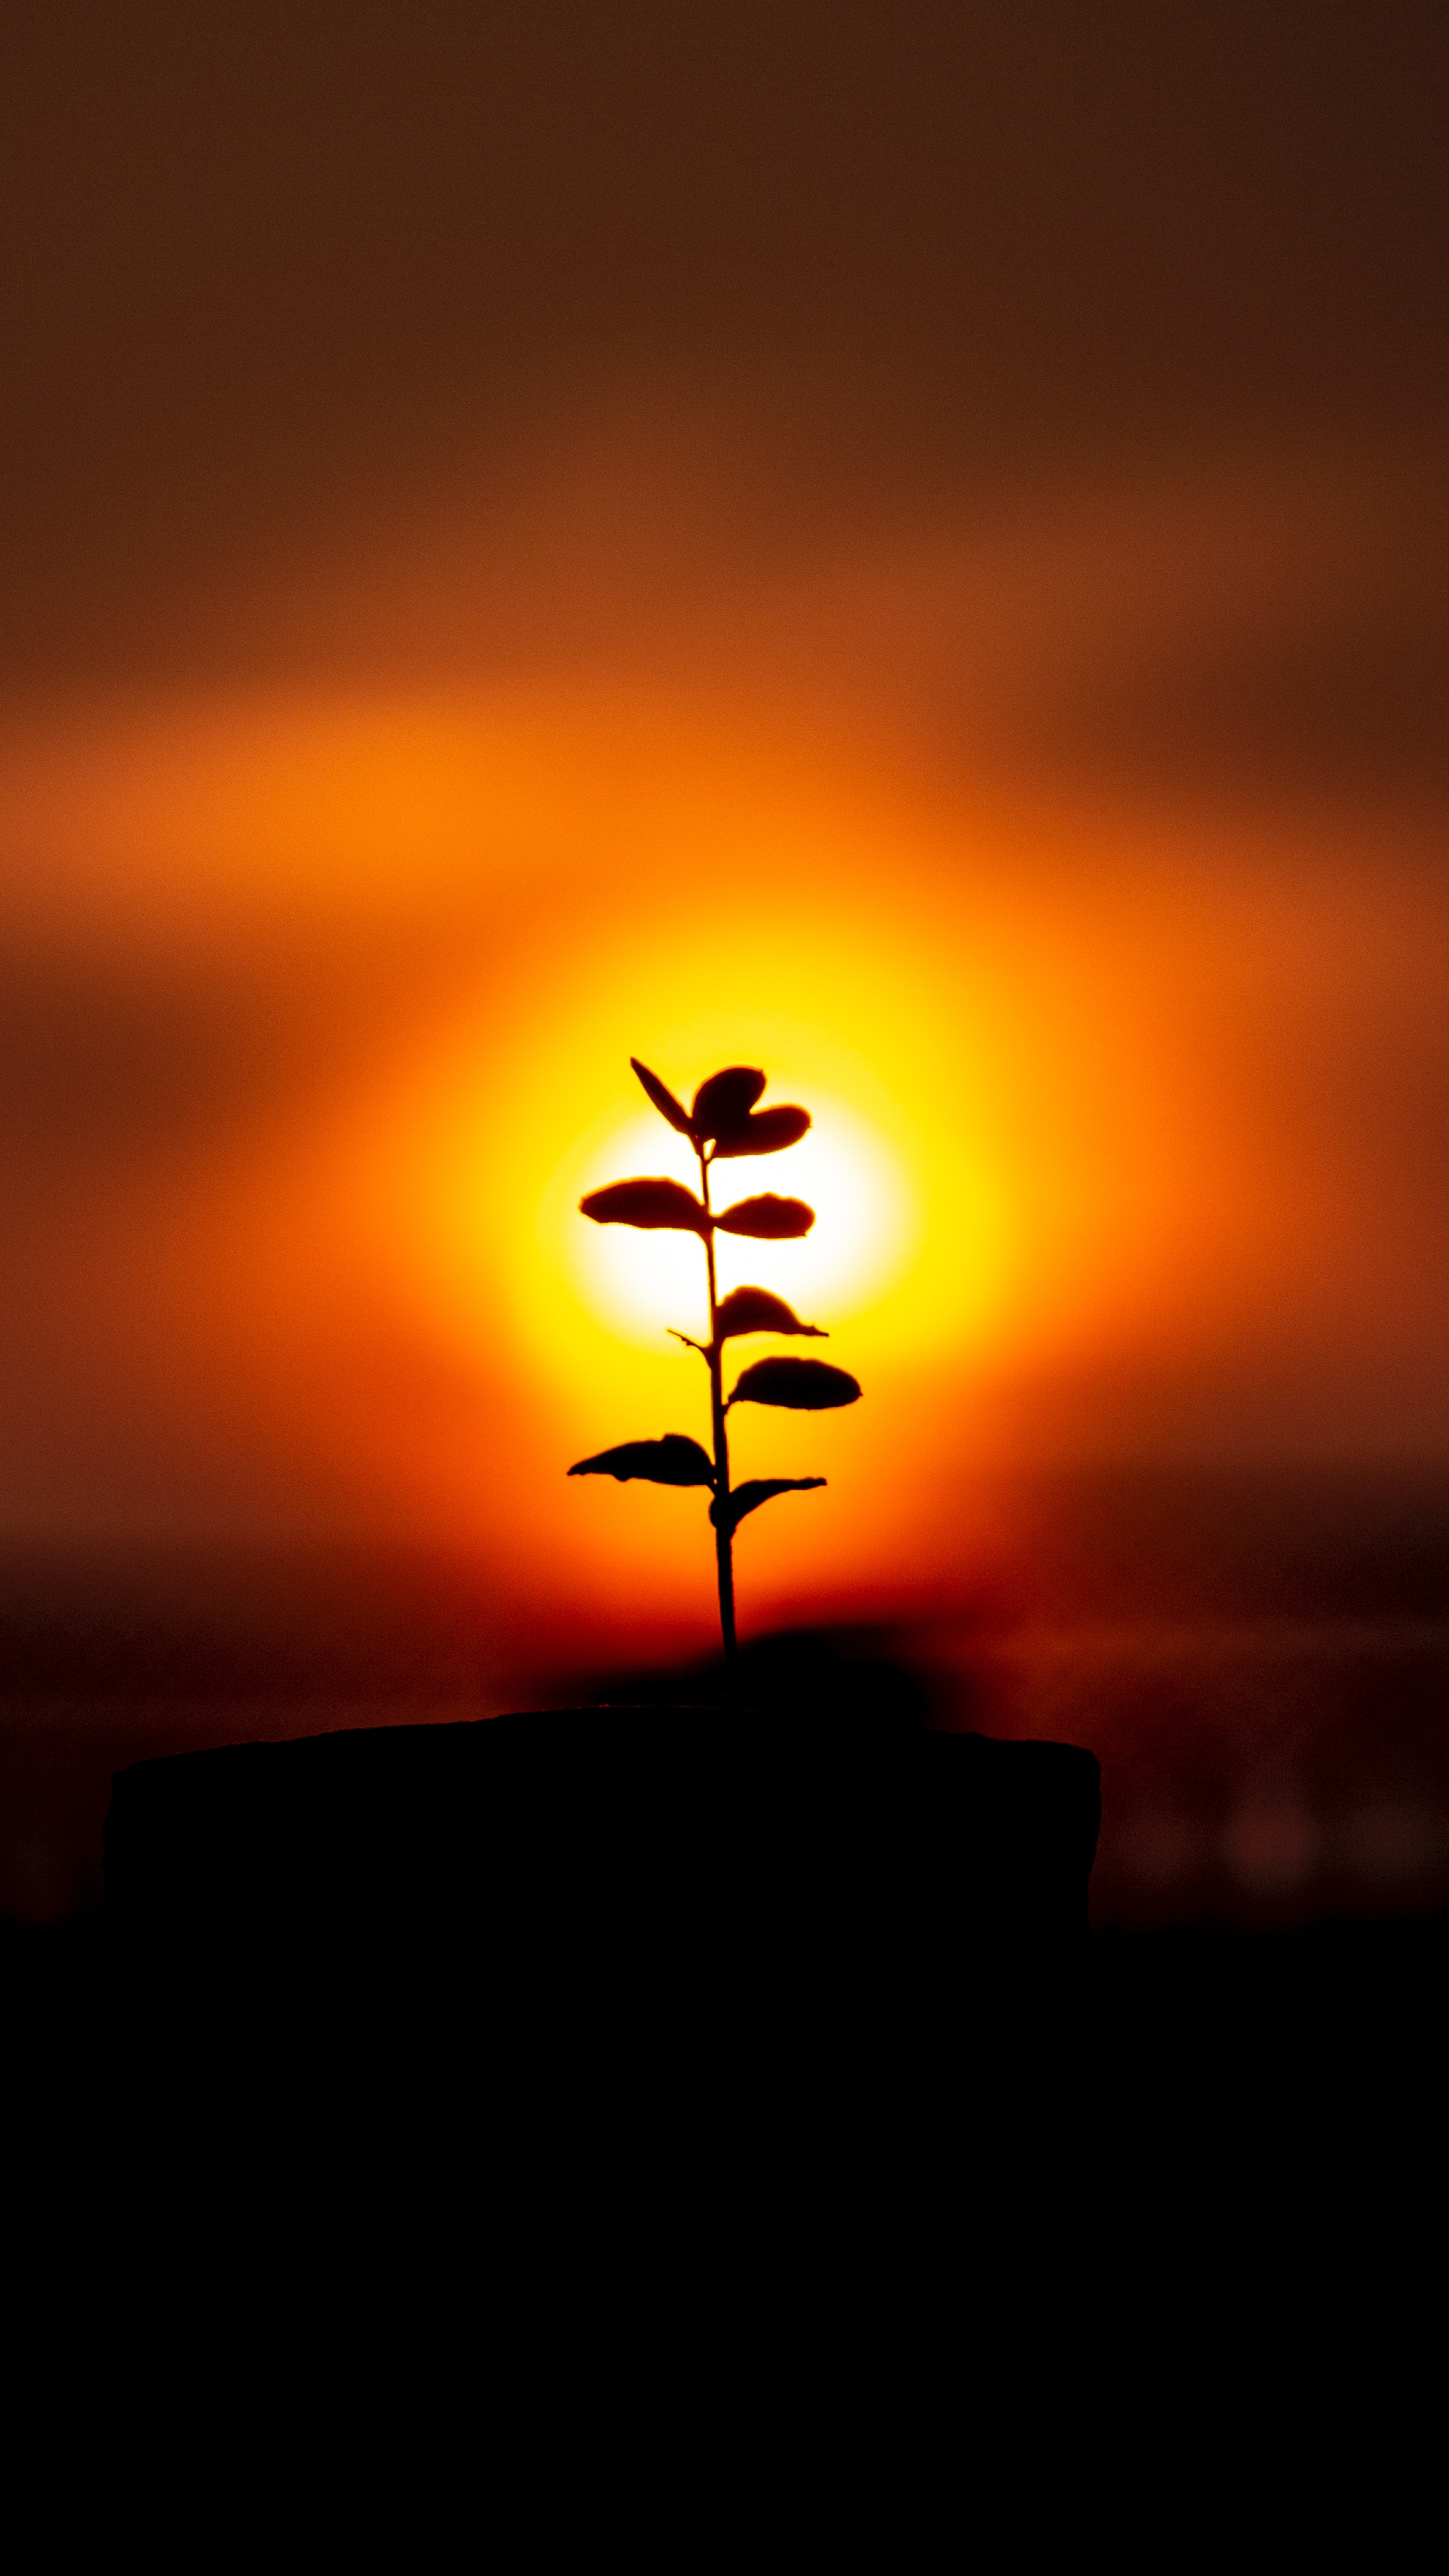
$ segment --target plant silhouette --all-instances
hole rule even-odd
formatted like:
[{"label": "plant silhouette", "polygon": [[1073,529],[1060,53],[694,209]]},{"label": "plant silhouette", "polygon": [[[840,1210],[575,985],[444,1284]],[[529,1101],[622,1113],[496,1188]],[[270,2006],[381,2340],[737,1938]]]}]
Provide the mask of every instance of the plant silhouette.
[{"label": "plant silhouette", "polygon": [[695,1232],[703,1243],[708,1283],[709,1339],[705,1344],[680,1331],[673,1336],[701,1354],[709,1373],[713,1456],[696,1441],[680,1434],[627,1442],[572,1465],[569,1475],[598,1474],[710,1489],[722,1633],[727,1673],[733,1674],[736,1652],[732,1539],[740,1522],[772,1497],[824,1485],[824,1477],[754,1479],[731,1488],[726,1417],[734,1403],[749,1402],[811,1412],[856,1402],[861,1386],[848,1372],[816,1360],[788,1356],[760,1359],[744,1369],[727,1399],[722,1389],[725,1341],[756,1333],[820,1339],[821,1327],[801,1322],[784,1300],[760,1287],[742,1286],[718,1297],[714,1237],[719,1232],[768,1241],[798,1239],[812,1230],[816,1212],[803,1201],[767,1193],[738,1201],[717,1214],[711,1206],[710,1175],[716,1161],[783,1151],[801,1139],[812,1124],[807,1110],[791,1105],[756,1108],[767,1078],[760,1069],[726,1067],[700,1084],[689,1111],[650,1069],[631,1057],[632,1068],[654,1106],[674,1130],[688,1139],[699,1165],[699,1195],[669,1178],[637,1178],[611,1184],[582,1198],[580,1212],[596,1223]]}]

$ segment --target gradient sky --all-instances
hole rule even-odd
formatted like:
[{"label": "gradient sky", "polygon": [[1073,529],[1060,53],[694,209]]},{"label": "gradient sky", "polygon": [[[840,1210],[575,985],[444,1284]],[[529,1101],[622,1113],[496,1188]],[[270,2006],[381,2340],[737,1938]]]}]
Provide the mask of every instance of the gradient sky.
[{"label": "gradient sky", "polygon": [[811,1274],[807,1301],[869,1393],[854,1414],[749,1432],[749,1467],[831,1477],[739,1545],[749,1614],[949,1593],[969,1555],[983,1477],[1039,1462],[1445,1463],[1449,953],[1442,12],[1408,7],[490,8],[68,7],[8,11],[3,147],[5,572],[0,587],[0,1150],[7,1196],[0,1519],[12,1539],[418,1537],[476,1550],[528,1618],[645,1595],[688,1624],[710,1611],[696,1507],[676,1494],[564,1482],[567,1460],[616,1438],[701,1428],[692,1361],[630,1327],[568,1209],[640,1115],[631,1051],[682,1087],[742,1055],[807,1104],[872,1207],[872,1258]]}]

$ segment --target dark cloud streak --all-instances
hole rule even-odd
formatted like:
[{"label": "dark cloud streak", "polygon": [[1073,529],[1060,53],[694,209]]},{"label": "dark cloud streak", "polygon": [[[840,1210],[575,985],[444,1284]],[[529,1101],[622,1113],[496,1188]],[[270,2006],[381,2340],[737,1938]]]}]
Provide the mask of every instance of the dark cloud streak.
[{"label": "dark cloud streak", "polygon": [[1444,17],[1431,8],[1070,6],[742,7],[705,15],[666,7],[248,6],[202,14],[154,2],[116,14],[58,2],[8,12],[8,111],[0,144],[7,382],[0,460],[9,499],[2,661],[16,677],[125,661],[127,625],[173,594],[205,593],[258,543],[282,542],[332,513],[369,515],[461,464],[479,478],[601,388],[683,384],[757,411],[800,494],[832,488],[847,515],[901,489],[1048,471],[1143,442],[1439,420],[1444,389]]},{"label": "dark cloud streak", "polygon": [[15,945],[0,949],[0,1151],[13,1166],[80,1177],[101,1167],[139,1173],[210,1156],[372,1064],[379,1052],[485,984],[498,929],[465,913],[382,937],[319,935],[236,943],[225,956],[169,961]]}]

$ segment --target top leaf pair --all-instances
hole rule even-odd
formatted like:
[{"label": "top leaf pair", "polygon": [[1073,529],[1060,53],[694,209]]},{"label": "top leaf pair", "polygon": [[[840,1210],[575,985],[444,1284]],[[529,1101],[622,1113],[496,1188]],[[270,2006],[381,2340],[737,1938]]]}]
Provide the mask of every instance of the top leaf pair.
[{"label": "top leaf pair", "polygon": [[688,1112],[663,1081],[637,1059],[631,1059],[631,1066],[654,1106],[676,1131],[688,1137],[699,1154],[711,1147],[710,1160],[776,1153],[800,1141],[811,1125],[810,1113],[802,1107],[781,1104],[758,1112],[755,1108],[767,1080],[762,1070],[741,1066],[729,1067],[708,1078],[697,1090]]}]

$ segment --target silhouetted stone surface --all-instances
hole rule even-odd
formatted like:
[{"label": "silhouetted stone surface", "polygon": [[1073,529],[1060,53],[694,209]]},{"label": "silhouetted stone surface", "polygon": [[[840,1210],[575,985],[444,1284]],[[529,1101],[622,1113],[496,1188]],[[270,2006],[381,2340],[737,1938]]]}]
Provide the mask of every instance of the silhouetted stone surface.
[{"label": "silhouetted stone surface", "polygon": [[944,1924],[1081,1933],[1100,1810],[1096,1758],[1074,1747],[892,1728],[869,1720],[802,1721],[671,1706],[537,1712],[468,1724],[364,1730],[198,1752],[135,1765],[117,1775],[106,1833],[106,1901],[114,1923],[149,1935],[184,1920],[217,1932],[284,1919],[301,1926],[341,1905],[399,1927],[417,1912],[522,1906],[641,1901],[644,1887],[696,1911],[702,1870],[716,1902],[765,1872],[774,1902],[789,1903],[794,1885],[831,1886],[842,1908],[867,1909],[887,1878],[906,1872]]},{"label": "silhouetted stone surface", "polygon": [[872,2085],[912,2056],[952,2082],[1007,2038],[1050,2053],[1075,2013],[1085,1968],[1087,1887],[1099,1820],[1098,1765],[1074,1747],[931,1733],[845,1712],[829,1719],[675,1706],[546,1711],[469,1724],[369,1731],[209,1751],[141,1764],[117,1775],[106,1835],[106,1886],[125,2046],[173,2083],[186,2064],[317,2070],[338,2047],[386,2068],[402,2052],[434,2082],[439,2064],[508,2105],[573,2088],[637,2100],[701,2081],[745,2093],[782,2086],[804,2100],[816,2082]]}]

